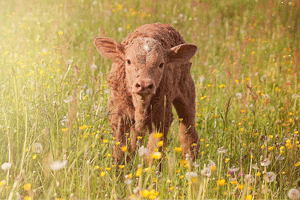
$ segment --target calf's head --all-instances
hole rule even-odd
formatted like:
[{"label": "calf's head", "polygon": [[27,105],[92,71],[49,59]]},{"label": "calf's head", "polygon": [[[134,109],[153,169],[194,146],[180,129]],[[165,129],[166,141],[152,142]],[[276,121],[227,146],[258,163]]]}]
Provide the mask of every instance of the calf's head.
[{"label": "calf's head", "polygon": [[98,37],[94,41],[95,46],[102,55],[108,58],[115,60],[119,59],[119,61],[123,62],[125,66],[127,83],[132,93],[143,97],[147,96],[151,96],[156,93],[156,90],[159,86],[164,73],[165,67],[168,63],[176,61],[181,62],[180,60],[182,59],[187,61],[191,59],[197,50],[197,46],[190,44],[182,44],[169,49],[163,48],[160,42],[152,38],[147,37],[135,39],[125,46],[111,38]]}]

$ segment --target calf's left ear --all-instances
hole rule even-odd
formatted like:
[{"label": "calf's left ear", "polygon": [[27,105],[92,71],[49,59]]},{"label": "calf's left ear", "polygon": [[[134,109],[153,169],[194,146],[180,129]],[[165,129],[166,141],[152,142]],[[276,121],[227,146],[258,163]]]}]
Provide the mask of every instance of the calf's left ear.
[{"label": "calf's left ear", "polygon": [[111,38],[100,37],[96,37],[98,38],[94,39],[94,44],[99,52],[100,52],[100,54],[110,59],[119,59],[123,60],[124,54],[124,47],[122,44]]},{"label": "calf's left ear", "polygon": [[167,50],[167,56],[169,60],[170,61],[171,61],[175,59],[182,59],[189,60],[193,57],[197,50],[197,46],[192,44],[182,44],[177,46],[170,48],[172,49]]}]

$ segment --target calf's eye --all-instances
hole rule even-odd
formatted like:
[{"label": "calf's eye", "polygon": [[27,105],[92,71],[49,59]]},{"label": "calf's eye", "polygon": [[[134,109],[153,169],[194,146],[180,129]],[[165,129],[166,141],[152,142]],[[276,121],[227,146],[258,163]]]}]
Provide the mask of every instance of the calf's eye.
[{"label": "calf's eye", "polygon": [[164,63],[161,63],[159,66],[160,69],[162,69],[164,65]]},{"label": "calf's eye", "polygon": [[128,58],[128,60],[126,60],[126,62],[129,66],[131,63],[131,62]]}]

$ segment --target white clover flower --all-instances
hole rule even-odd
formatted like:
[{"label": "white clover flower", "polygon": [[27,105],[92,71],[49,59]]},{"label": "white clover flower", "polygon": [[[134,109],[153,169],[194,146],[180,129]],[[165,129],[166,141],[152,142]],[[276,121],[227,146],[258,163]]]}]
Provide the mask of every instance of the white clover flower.
[{"label": "white clover flower", "polygon": [[274,172],[267,172],[266,175],[266,182],[273,182],[276,178],[276,176]]},{"label": "white clover flower", "polygon": [[60,162],[62,161],[55,161],[50,165],[50,169],[56,171],[61,169],[65,167],[67,163],[67,160],[63,160],[65,161]]},{"label": "white clover flower", "polygon": [[5,171],[8,171],[11,167],[11,163],[4,163],[1,165],[1,169]]},{"label": "white clover flower", "polygon": [[298,189],[290,189],[287,195],[288,195],[289,198],[293,200],[296,200],[300,198],[300,193]]},{"label": "white clover flower", "polygon": [[196,172],[186,172],[185,176],[187,180],[192,181],[192,179],[198,176]]},{"label": "white clover flower", "polygon": [[34,152],[37,153],[42,153],[43,149],[43,147],[41,143],[35,143],[34,146]]},{"label": "white clover flower", "polygon": [[238,99],[242,99],[242,94],[240,93],[236,93],[236,95],[235,95]]},{"label": "white clover flower", "polygon": [[148,149],[143,146],[141,146],[138,151],[139,156],[141,157],[145,155],[147,155],[148,151]]},{"label": "white clover flower", "polygon": [[261,161],[260,160],[261,166],[266,166],[270,165],[271,161],[267,158],[265,159]]}]

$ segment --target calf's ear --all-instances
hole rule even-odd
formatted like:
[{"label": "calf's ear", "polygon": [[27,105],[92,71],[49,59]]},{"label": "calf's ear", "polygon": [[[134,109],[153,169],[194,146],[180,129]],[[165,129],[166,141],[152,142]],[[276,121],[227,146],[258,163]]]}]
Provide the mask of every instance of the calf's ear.
[{"label": "calf's ear", "polygon": [[98,38],[94,39],[94,44],[100,54],[107,58],[112,59],[119,59],[123,60],[124,56],[124,46],[120,43],[113,39],[109,38],[101,37],[96,37]]},{"label": "calf's ear", "polygon": [[193,57],[197,50],[197,46],[192,44],[183,44],[173,47],[167,51],[167,56],[169,60],[169,62],[172,62],[172,60],[182,59],[189,60]]}]

